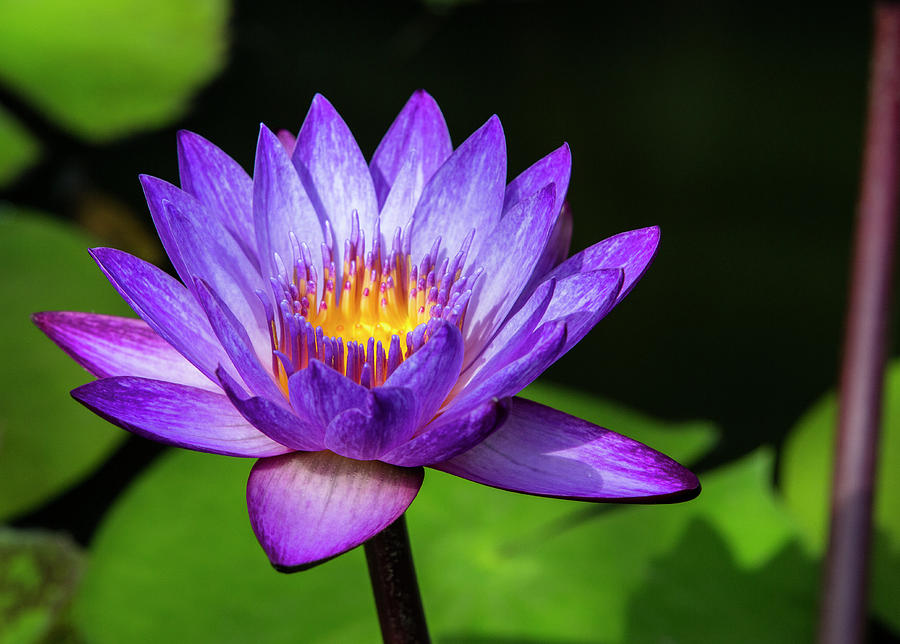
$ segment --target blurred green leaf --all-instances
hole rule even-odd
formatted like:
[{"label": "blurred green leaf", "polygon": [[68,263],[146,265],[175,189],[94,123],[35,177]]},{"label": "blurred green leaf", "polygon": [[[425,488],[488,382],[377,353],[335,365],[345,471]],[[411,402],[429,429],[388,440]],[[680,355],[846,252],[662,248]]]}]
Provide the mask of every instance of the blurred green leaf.
[{"label": "blurred green leaf", "polygon": [[[771,494],[771,454],[763,451],[705,477],[701,498],[682,505],[647,507],[616,507],[530,497],[489,488],[429,470],[423,490],[407,514],[429,622],[437,641],[461,641],[494,637],[541,640],[632,642],[633,606],[656,612],[659,625],[670,622],[687,629],[695,618],[719,610],[724,617],[710,626],[729,641],[754,641],[733,632],[734,610],[723,607],[745,600],[743,587],[733,585],[702,595],[711,605],[694,605],[686,600],[684,588],[718,578],[753,579],[754,606],[791,599],[776,611],[791,626],[768,640],[789,642],[808,632],[815,605],[795,600],[811,581],[801,577],[782,589],[775,570],[787,556],[793,563],[784,574],[806,571],[805,563],[793,561],[793,526]],[[306,572],[285,576],[272,571],[252,534],[244,505],[244,487],[251,462],[174,450],[153,466],[119,501],[102,526],[93,546],[91,563],[74,615],[89,642],[154,642],[170,639],[197,642],[338,642],[377,641],[378,629],[361,549]],[[672,557],[685,557],[677,566],[682,577],[653,598],[642,594],[642,587],[673,566]],[[692,441],[713,431],[706,425],[664,429],[662,424],[644,418],[646,425]],[[720,551],[711,559],[705,549],[713,541]],[[702,540],[691,539],[698,524],[705,530]],[[605,404],[580,402],[602,412]],[[641,416],[622,410],[620,418]],[[539,398],[544,394],[537,388],[528,393]]]},{"label": "blurred green leaf", "polygon": [[83,558],[79,549],[67,539],[61,536],[43,532],[0,529],[0,644],[29,644],[49,641],[60,642],[67,636],[65,624],[61,622],[80,579],[83,567]]},{"label": "blurred green leaf", "polygon": [[252,533],[244,503],[246,479],[253,460],[214,456],[174,450],[157,462],[124,494],[108,516],[92,546],[90,565],[74,608],[74,618],[86,640],[95,644],[176,641],[221,644],[255,642],[355,642],[376,641],[378,626],[361,548],[302,574],[286,575],[274,571]]},{"label": "blurred green leaf", "polygon": [[82,310],[126,314],[127,308],[86,253],[92,242],[71,227],[36,214],[0,207],[0,301],[4,302],[0,322],[0,458],[0,518],[21,512],[56,494],[90,471],[108,455],[125,434],[89,412],[70,398],[68,391],[92,378],[54,345],[31,323],[30,314],[43,310]]},{"label": "blurred green leaf", "polygon": [[0,3],[0,79],[40,109],[80,135],[97,140],[113,138],[138,128],[159,126],[175,116],[185,107],[185,101],[198,85],[210,79],[222,66],[225,50],[225,32],[229,6],[226,0],[159,0],[150,3],[137,0],[83,0],[77,3],[66,0],[13,0]]},{"label": "blurred green leaf", "polygon": [[37,144],[0,104],[0,186],[6,185],[15,179],[23,170],[37,159],[39,149]]},{"label": "blurred green leaf", "polygon": [[[835,393],[830,392],[804,415],[793,430],[784,448],[781,484],[787,505],[797,518],[803,532],[804,544],[811,553],[821,554],[825,547],[830,495],[830,477],[833,464],[834,434],[837,406]],[[875,507],[874,590],[873,601],[877,614],[900,632],[900,362],[892,362],[886,374],[884,393],[884,412],[880,446]]]},{"label": "blurred green leaf", "polygon": [[664,422],[613,402],[587,393],[542,381],[538,381],[526,388],[520,395],[526,398],[560,410],[630,437],[654,448],[685,464],[695,462],[713,447],[718,437],[718,431],[712,423],[705,421],[697,421],[677,423]]}]

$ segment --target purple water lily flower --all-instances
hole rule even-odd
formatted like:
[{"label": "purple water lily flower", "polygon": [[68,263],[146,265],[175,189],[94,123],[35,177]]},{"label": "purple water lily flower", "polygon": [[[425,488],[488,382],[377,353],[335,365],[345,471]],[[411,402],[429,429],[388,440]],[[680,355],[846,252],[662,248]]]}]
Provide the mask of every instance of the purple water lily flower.
[{"label": "purple water lily flower", "polygon": [[199,451],[257,459],[248,477],[247,500],[253,529],[270,560],[279,570],[307,567],[351,549],[379,533],[405,512],[423,483],[423,465],[491,486],[529,494],[585,500],[659,502],[689,499],[700,490],[695,476],[670,458],[631,439],[540,404],[515,397],[627,295],[655,255],[660,231],[649,228],[619,234],[567,259],[572,223],[564,202],[570,174],[570,152],[565,144],[507,183],[505,140],[499,120],[494,116],[454,150],[440,109],[428,94],[419,90],[408,100],[367,164],[346,124],[326,99],[317,94],[297,137],[261,128],[252,178],[224,152],[195,133],[178,133],[180,188],[150,176],[140,177],[155,226],[180,280],[125,252],[103,247],[90,251],[103,272],[141,319],[72,312],[37,313],[36,325],[98,379],[71,392],[92,411],[125,429],[157,441]]}]

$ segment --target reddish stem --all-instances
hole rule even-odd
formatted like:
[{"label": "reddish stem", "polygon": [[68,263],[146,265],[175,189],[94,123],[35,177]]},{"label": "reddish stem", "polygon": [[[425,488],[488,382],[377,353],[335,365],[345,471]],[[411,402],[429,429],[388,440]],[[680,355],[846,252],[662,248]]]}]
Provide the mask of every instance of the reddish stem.
[{"label": "reddish stem", "polygon": [[875,9],[869,104],[860,197],[858,205],[840,389],[838,427],[833,482],[829,545],[826,558],[819,633],[819,644],[848,644],[862,642],[865,632],[868,564],[884,370],[887,350],[888,325],[897,223],[898,161],[900,157],[900,5],[879,2]]}]

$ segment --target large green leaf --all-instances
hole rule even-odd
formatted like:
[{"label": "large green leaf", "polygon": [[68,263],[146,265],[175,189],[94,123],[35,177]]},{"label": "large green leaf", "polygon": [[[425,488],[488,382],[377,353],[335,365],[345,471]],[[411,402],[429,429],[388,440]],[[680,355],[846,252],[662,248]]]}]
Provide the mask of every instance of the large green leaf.
[{"label": "large green leaf", "polygon": [[30,314],[43,310],[82,310],[124,314],[128,309],[103,277],[86,252],[92,243],[73,228],[33,213],[23,213],[0,207],[0,301],[4,302],[0,322],[0,449],[0,518],[21,512],[59,492],[95,467],[125,434],[92,414],[71,399],[69,390],[91,379],[89,375],[49,341],[31,322]]},{"label": "large green leaf", "polygon": [[0,79],[38,107],[77,133],[93,139],[107,139],[139,128],[159,125],[178,114],[191,92],[217,72],[223,63],[228,5],[227,0],[157,0],[149,3],[136,0],[8,0],[0,3]]},{"label": "large green leaf", "polygon": [[[752,642],[764,631],[769,642],[789,642],[808,637],[815,609],[808,561],[798,558],[792,526],[771,494],[771,454],[761,452],[703,478],[704,492],[697,500],[677,506],[614,507],[531,497],[495,490],[430,470],[408,517],[428,618],[437,641],[469,641],[498,636],[509,640],[634,642],[661,641],[657,634],[715,633],[721,641]],[[93,544],[91,566],[76,604],[75,619],[86,638],[93,642],[153,642],[167,640],[201,642],[342,642],[377,641],[378,629],[360,549],[311,570],[286,577],[272,571],[251,532],[243,495],[250,462],[174,450],[146,472],[112,509]],[[763,628],[758,615],[739,611],[742,602],[771,612],[780,622],[779,631]],[[668,430],[674,442],[683,433],[687,442],[710,430],[685,426]],[[612,419],[616,414],[593,402],[595,412]],[[643,623],[639,615],[653,611],[653,622]],[[717,588],[710,580],[731,580]],[[686,636],[672,641],[703,641]],[[653,583],[659,592],[644,592]]]},{"label": "large green leaf", "polygon": [[[830,496],[830,481],[834,452],[834,433],[837,406],[835,393],[829,393],[807,412],[792,431],[783,453],[782,488],[787,504],[803,530],[804,544],[810,553],[821,554],[825,547]],[[893,362],[887,371],[884,390],[884,413],[879,456],[875,511],[876,533],[873,564],[874,588],[873,600],[878,615],[900,631],[900,362]]]},{"label": "large green leaf", "polygon": [[22,127],[0,105],[0,187],[14,180],[28,165],[36,160],[38,153],[38,146]]},{"label": "large green leaf", "polygon": [[0,644],[33,644],[50,641],[56,642],[69,641],[71,634],[64,622],[68,605],[80,579],[83,566],[83,558],[80,550],[65,537],[49,533],[33,531],[17,531],[0,528]]}]

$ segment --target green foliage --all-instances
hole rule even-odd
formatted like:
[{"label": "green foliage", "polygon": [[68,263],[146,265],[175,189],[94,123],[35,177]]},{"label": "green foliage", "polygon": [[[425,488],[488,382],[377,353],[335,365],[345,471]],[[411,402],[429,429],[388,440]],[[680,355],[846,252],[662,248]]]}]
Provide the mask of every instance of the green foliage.
[{"label": "green foliage", "polygon": [[49,533],[0,529],[0,644],[29,644],[49,641],[58,642],[66,641],[70,634],[62,620],[80,577],[83,566],[83,558],[79,549],[66,539]]},{"label": "green foliage", "polygon": [[23,128],[0,106],[0,186],[12,181],[28,166],[35,161],[38,155],[38,146]]},{"label": "green foliage", "polygon": [[[772,642],[795,642],[811,633],[814,576],[794,541],[793,527],[771,492],[771,454],[760,452],[703,478],[704,494],[688,504],[652,507],[614,507],[531,497],[495,490],[430,470],[408,517],[424,599],[432,630],[438,641],[469,641],[492,637],[547,641],[690,641],[700,619],[705,634],[738,642],[754,642],[764,632]],[[285,576],[271,570],[249,527],[243,496],[250,462],[174,450],[144,474],[112,510],[94,544],[91,564],[74,616],[89,642],[153,642],[169,639],[197,642],[337,642],[376,641],[378,630],[360,549],[306,572]],[[715,436],[708,425],[670,427],[631,412],[553,388],[553,395],[568,399],[567,410],[636,422],[632,435],[646,440],[652,431],[666,432],[698,457]],[[774,633],[742,604],[770,611],[781,627]],[[528,395],[547,401],[551,391],[535,386]],[[701,590],[702,603],[689,598],[695,587]]]},{"label": "green foliage", "polygon": [[72,228],[39,215],[0,207],[0,293],[3,309],[0,322],[0,448],[0,518],[24,511],[66,488],[99,464],[125,435],[74,402],[67,393],[92,378],[56,347],[31,323],[30,314],[43,310],[93,310],[106,313],[126,313],[127,308],[86,253],[92,242]]},{"label": "green foliage", "polygon": [[[834,442],[837,403],[834,392],[828,394],[808,411],[794,429],[785,447],[783,458],[782,486],[785,499],[802,529],[804,545],[809,552],[820,555],[825,547],[830,496],[830,477],[833,464]],[[879,450],[878,485],[876,493],[875,522],[876,532],[873,563],[874,591],[873,602],[878,615],[896,629],[900,631],[900,362],[894,362],[889,368],[885,379],[883,428]]]},{"label": "green foliage", "polygon": [[139,128],[160,126],[181,112],[189,95],[200,84],[210,79],[221,67],[225,51],[225,32],[229,4],[224,0],[158,0],[152,3],[135,0],[35,0],[31,1],[13,0],[0,3],[0,79],[14,91],[79,135],[96,140],[111,139]]}]

